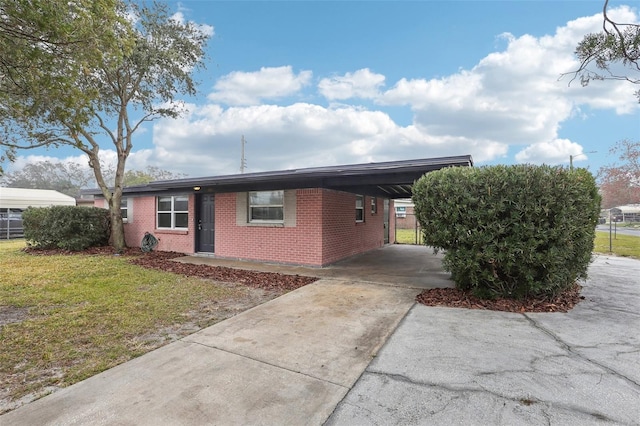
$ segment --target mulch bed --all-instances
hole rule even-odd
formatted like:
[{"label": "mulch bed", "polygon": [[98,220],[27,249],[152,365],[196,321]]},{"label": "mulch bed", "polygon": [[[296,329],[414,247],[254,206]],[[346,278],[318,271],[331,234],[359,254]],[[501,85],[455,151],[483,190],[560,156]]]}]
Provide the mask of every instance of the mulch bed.
[{"label": "mulch bed", "polygon": [[186,276],[197,277],[218,281],[238,283],[249,287],[272,291],[291,291],[318,280],[318,278],[305,276],[253,271],[217,266],[199,265],[177,262],[171,260],[185,255],[181,253],[156,251],[145,253],[138,248],[129,247],[119,254],[114,252],[113,247],[93,247],[79,252],[57,249],[40,249],[26,248],[25,251],[34,255],[104,255],[108,256],[119,255],[130,257],[129,262],[148,269],[154,269]]},{"label": "mulch bed", "polygon": [[252,271],[219,266],[201,265],[197,265],[173,261],[166,258],[162,258],[151,256],[141,256],[133,259],[129,262],[147,268],[155,269],[187,276],[192,276],[219,281],[239,283],[249,287],[258,288],[266,290],[278,290],[291,291],[316,281],[319,278],[296,275],[290,275],[277,273]]},{"label": "mulch bed", "polygon": [[573,308],[579,302],[585,298],[579,294],[582,288],[577,282],[565,292],[552,299],[538,299],[532,298],[521,300],[504,299],[486,300],[477,298],[471,294],[455,288],[445,288],[429,289],[424,291],[416,297],[416,301],[427,306],[438,306],[501,311],[520,313],[529,312],[567,312]]}]

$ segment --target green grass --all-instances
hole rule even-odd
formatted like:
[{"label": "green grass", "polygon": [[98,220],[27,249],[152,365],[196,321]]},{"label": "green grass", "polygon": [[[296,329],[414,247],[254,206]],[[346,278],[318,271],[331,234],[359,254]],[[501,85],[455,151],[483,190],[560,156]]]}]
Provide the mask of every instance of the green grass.
[{"label": "green grass", "polygon": [[619,256],[630,257],[640,259],[640,237],[627,235],[617,234],[614,239],[612,235],[611,244],[612,251],[610,252],[610,241],[609,232],[597,231],[596,234],[596,238],[594,244],[594,252],[600,253],[611,253]]},{"label": "green grass", "polygon": [[[31,255],[21,251],[25,244],[23,240],[0,242],[0,312],[23,315],[22,321],[0,325],[0,389],[9,389],[9,398],[14,399],[32,392],[39,394],[49,386],[66,386],[140,355],[165,343],[169,338],[162,330],[192,321],[191,314],[204,303],[239,296],[243,290],[217,286],[214,282],[146,269],[130,264],[125,257],[111,256],[66,255],[44,256]],[[209,317],[206,324],[196,324],[202,328],[220,320]]]},{"label": "green grass", "polygon": [[[422,236],[420,230],[417,231],[413,229],[395,229],[396,240],[397,244],[421,244],[422,242]],[[416,242],[416,232],[417,234],[417,243]]]},{"label": "green grass", "polygon": [[[627,235],[617,234],[617,238],[612,240],[612,254],[620,256],[629,257],[640,259],[640,237]],[[597,231],[594,245],[594,252],[599,253],[605,253],[609,254],[609,232]],[[396,242],[400,244],[416,244],[416,231],[412,229],[396,229]],[[421,235],[418,230],[418,244],[422,243]]]}]

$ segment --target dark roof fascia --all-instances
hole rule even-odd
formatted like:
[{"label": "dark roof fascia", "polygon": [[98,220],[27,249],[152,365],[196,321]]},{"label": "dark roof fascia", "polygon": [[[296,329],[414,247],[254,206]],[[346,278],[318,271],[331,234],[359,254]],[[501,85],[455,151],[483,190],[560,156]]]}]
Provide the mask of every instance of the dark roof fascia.
[{"label": "dark roof fascia", "polygon": [[[196,186],[208,192],[241,192],[253,190],[292,189],[305,188],[326,188],[346,191],[350,192],[359,189],[358,193],[369,195],[389,195],[391,193],[375,186],[389,186],[410,185],[425,173],[447,167],[473,167],[473,158],[469,155],[446,157],[334,166],[251,173],[205,177],[177,179],[151,182],[145,185],[138,185],[124,188],[123,194],[150,194],[175,193],[179,191],[193,192]],[[88,190],[83,193],[100,195],[100,190]]]},{"label": "dark roof fascia", "polygon": [[201,186],[220,186],[249,183],[295,181],[333,177],[366,176],[399,173],[405,173],[413,171],[417,173],[431,171],[450,166],[473,166],[473,161],[470,155],[460,156],[386,162],[312,168],[285,170],[281,171],[250,173],[207,177],[178,179],[152,182],[148,184],[150,188],[171,188]]}]

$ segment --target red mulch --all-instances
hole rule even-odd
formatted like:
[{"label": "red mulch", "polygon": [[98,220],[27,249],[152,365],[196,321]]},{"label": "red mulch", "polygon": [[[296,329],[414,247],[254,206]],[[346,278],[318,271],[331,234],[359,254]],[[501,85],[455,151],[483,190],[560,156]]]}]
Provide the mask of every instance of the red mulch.
[{"label": "red mulch", "polygon": [[198,265],[173,261],[171,259],[186,256],[181,253],[156,251],[145,253],[138,248],[127,248],[120,254],[115,253],[112,247],[93,247],[79,252],[57,249],[50,249],[46,250],[30,248],[24,250],[30,254],[37,255],[118,255],[130,257],[129,262],[145,268],[165,271],[186,276],[194,276],[218,281],[239,283],[249,287],[267,290],[285,291],[291,291],[316,281],[319,278],[296,275],[289,275],[277,273],[259,272],[218,266]]},{"label": "red mulch", "polygon": [[141,256],[133,259],[129,262],[143,267],[148,268],[161,270],[187,276],[194,276],[219,281],[239,283],[250,287],[268,290],[279,290],[290,291],[311,283],[318,280],[317,278],[297,275],[289,275],[277,273],[252,271],[219,266],[202,265],[198,265],[173,261],[168,258],[149,256]]},{"label": "red mulch", "polygon": [[469,293],[453,288],[441,288],[425,290],[416,297],[416,301],[427,306],[439,306],[512,312],[520,313],[527,312],[567,312],[573,308],[579,302],[585,298],[579,294],[582,287],[576,283],[569,289],[555,298],[549,300],[545,300],[532,298],[521,300],[504,299],[486,300],[475,297]]}]

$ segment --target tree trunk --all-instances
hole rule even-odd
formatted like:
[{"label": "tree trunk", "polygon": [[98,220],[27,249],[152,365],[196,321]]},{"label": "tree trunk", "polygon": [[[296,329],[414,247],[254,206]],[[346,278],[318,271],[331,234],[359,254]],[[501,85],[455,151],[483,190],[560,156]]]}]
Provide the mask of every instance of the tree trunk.
[{"label": "tree trunk", "polygon": [[121,214],[120,205],[116,206],[110,206],[111,228],[110,239],[112,247],[118,252],[122,252],[126,248],[126,244],[124,236],[124,228]]}]

